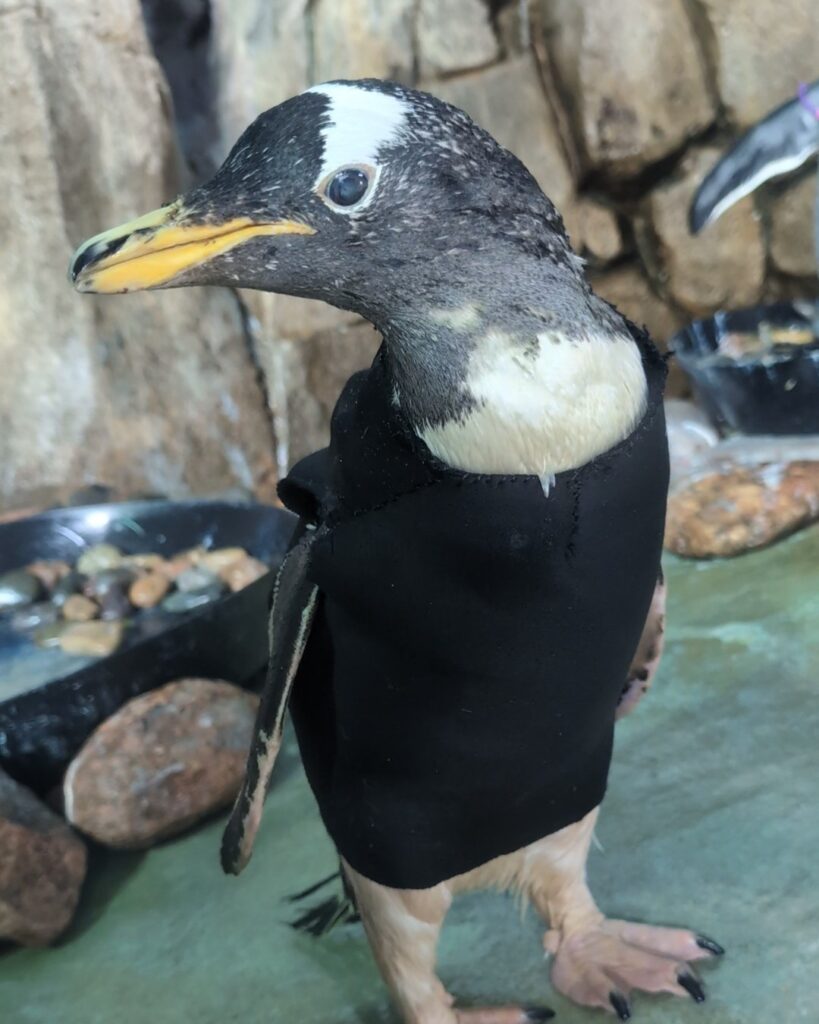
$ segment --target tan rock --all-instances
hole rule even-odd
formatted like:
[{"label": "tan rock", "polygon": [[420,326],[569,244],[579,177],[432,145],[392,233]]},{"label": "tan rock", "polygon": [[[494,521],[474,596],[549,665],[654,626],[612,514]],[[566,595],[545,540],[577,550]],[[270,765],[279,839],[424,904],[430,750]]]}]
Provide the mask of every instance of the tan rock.
[{"label": "tan rock", "polygon": [[271,572],[270,566],[246,553],[242,558],[224,567],[219,571],[218,575],[228,586],[233,593],[242,589]]},{"label": "tan rock", "polygon": [[96,729],[70,765],[64,781],[64,803],[68,820],[101,843],[120,848],[141,849],[179,832],[233,800],[241,783],[259,698],[226,682],[201,679],[178,680],[132,700]]},{"label": "tan rock", "polygon": [[704,60],[683,0],[647,3],[643,0],[583,0],[540,0],[545,35],[563,94],[569,101],[587,164],[621,175],[629,175],[674,151],[688,138],[709,124],[715,115],[704,74]]},{"label": "tan rock", "polygon": [[65,601],[62,610],[63,617],[70,622],[87,622],[98,617],[100,609],[98,605],[88,597],[81,594],[72,594]]},{"label": "tan rock", "polygon": [[129,589],[128,598],[132,605],[138,608],[151,608],[156,606],[166,595],[170,587],[170,582],[167,576],[158,571],[152,571],[146,573],[135,581]]},{"label": "tan rock", "polygon": [[498,43],[489,21],[489,7],[481,0],[421,0],[418,12],[417,35],[421,76],[429,77],[477,68],[492,62],[498,57]]},{"label": "tan rock", "polygon": [[543,92],[538,72],[530,56],[522,56],[507,61],[484,71],[439,83],[427,83],[423,87],[446,101],[464,109],[473,119],[522,160],[565,219],[574,197],[574,187],[555,119]]},{"label": "tan rock", "polygon": [[40,580],[41,584],[49,591],[72,570],[67,562],[60,560],[38,560],[27,566],[26,571]]},{"label": "tan rock", "polygon": [[0,268],[0,406],[4,412],[0,496],[18,501],[47,487],[103,480],[126,492],[158,492],[173,496],[245,486],[271,496],[275,479],[270,424],[255,371],[246,354],[239,311],[230,292],[210,289],[134,295],[115,300],[78,295],[66,284],[65,271],[73,247],[89,235],[164,203],[180,190],[165,84],[146,40],[138,0],[71,4],[47,0],[7,5],[0,20],[1,80],[5,99],[0,138],[0,173],[5,186],[0,202],[0,237],[15,240]]},{"label": "tan rock", "polygon": [[99,621],[73,622],[60,632],[58,641],[61,648],[65,654],[98,657],[105,657],[112,653],[120,644],[123,633],[123,623],[119,621]]},{"label": "tan rock", "polygon": [[[654,291],[641,268],[636,264],[628,264],[608,271],[590,273],[590,278],[595,291],[602,297],[616,306],[618,310],[639,326],[645,327],[655,343],[663,351],[668,351],[671,336],[683,326],[684,321],[674,309]],[[673,358],[669,364],[669,372],[665,394],[670,397],[684,397],[690,394],[690,385],[686,376]]]},{"label": "tan rock", "polygon": [[608,263],[622,253],[623,241],[615,212],[610,208],[592,199],[582,198],[577,201],[573,216],[577,240],[572,234],[572,243],[575,250],[589,256],[598,263]]},{"label": "tan rock", "polygon": [[377,331],[369,323],[360,323],[317,334],[313,339],[292,348],[290,352],[289,379],[293,384],[288,389],[287,405],[290,428],[290,459],[294,461],[327,444],[332,410],[345,382],[353,373],[370,365],[381,340]]},{"label": "tan rock", "polygon": [[86,871],[86,846],[59,817],[38,801],[32,793],[0,771],[0,939],[33,946],[47,945],[56,939],[66,928],[74,915]]},{"label": "tan rock", "polygon": [[732,467],[721,473],[711,474],[684,485],[670,496],[665,541],[667,549],[679,555],[696,558],[725,557],[763,546],[819,518],[819,462],[795,461],[788,464],[769,463],[751,467]]},{"label": "tan rock", "polygon": [[688,218],[690,201],[699,183],[721,154],[719,149],[709,147],[692,150],[682,163],[679,176],[672,181],[659,187],[649,197],[649,207],[657,249],[657,259],[667,279],[668,292],[675,301],[695,315],[704,315],[719,309],[737,308],[754,303],[761,293],[765,268],[765,254],[761,227],[750,196],[743,199],[695,237],[689,233]]},{"label": "tan rock", "polygon": [[307,10],[310,0],[210,0],[212,23],[211,35],[223,158],[241,132],[259,113],[302,91],[308,86],[309,44]]},{"label": "tan rock", "polygon": [[814,214],[817,187],[815,167],[796,182],[785,187],[772,198],[769,205],[770,221],[769,245],[771,258],[777,269],[788,274],[801,277],[816,276],[817,270],[814,236]]},{"label": "tan rock", "polygon": [[343,78],[379,77],[410,83],[413,75],[413,24],[415,0],[316,0],[313,6],[312,25],[314,48],[314,75],[317,82]]},{"label": "tan rock", "polygon": [[742,126],[748,126],[764,116],[774,108],[795,95],[797,82],[809,82],[816,78],[819,47],[819,13],[813,0],[795,0],[785,6],[778,3],[749,0],[699,0],[698,4],[710,22],[718,86],[729,118]]}]

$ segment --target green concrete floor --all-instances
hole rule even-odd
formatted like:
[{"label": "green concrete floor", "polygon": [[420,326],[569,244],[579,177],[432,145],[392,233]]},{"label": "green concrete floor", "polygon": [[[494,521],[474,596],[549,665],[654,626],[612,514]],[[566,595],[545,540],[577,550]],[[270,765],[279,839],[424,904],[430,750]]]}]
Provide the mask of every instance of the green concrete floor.
[{"label": "green concrete floor", "polygon": [[[819,529],[815,528],[764,552],[717,564],[669,562],[670,620],[668,651],[654,692],[619,729],[614,769],[598,836],[605,850],[592,853],[591,880],[602,907],[616,916],[694,926],[729,948],[724,962],[705,970],[710,1000],[702,1007],[669,997],[635,997],[634,1020],[672,1024],[749,1024],[761,1020],[789,1024],[819,1021],[819,699]],[[333,852],[322,830],[291,743],[277,772],[253,862],[239,880],[222,876],[216,863],[221,820],[144,855],[96,854],[77,920],[56,950],[8,952],[0,958],[0,1020],[5,1024],[393,1024],[393,1017],[358,925],[317,941],[291,931],[286,895],[317,881],[334,867]],[[532,911],[521,921],[513,901],[500,895],[476,894],[455,903],[443,937],[440,968],[443,979],[465,1002],[544,1001],[558,1010],[562,1024],[604,1020],[601,1014],[572,1007],[552,991],[540,953],[540,927]]]}]

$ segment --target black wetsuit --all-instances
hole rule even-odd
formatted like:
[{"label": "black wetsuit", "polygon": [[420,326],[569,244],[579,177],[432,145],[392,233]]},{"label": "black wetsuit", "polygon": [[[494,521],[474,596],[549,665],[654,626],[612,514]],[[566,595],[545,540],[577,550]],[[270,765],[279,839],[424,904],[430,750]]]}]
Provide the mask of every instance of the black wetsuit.
[{"label": "black wetsuit", "polygon": [[394,406],[382,349],[371,369],[349,380],[334,411],[331,446],[301,461],[279,487],[284,503],[304,518],[329,528],[314,546],[309,573],[321,592],[315,621],[293,692],[292,709],[305,768],[326,826],[339,851],[357,871],[378,882],[398,888],[425,888],[531,843],[581,818],[603,799],[611,755],[615,710],[644,624],[659,570],[668,477],[668,455],[662,403],[665,364],[646,336],[635,330],[650,388],[646,416],[628,438],[581,468],[560,473],[547,498],[537,477],[470,474],[451,469],[432,456]]}]

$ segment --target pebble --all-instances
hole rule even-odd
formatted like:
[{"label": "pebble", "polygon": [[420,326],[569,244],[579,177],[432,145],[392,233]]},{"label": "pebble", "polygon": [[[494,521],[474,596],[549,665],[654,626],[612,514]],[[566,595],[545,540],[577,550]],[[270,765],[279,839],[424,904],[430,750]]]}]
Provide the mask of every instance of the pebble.
[{"label": "pebble", "polygon": [[245,554],[244,558],[226,567],[220,574],[221,579],[225,582],[232,592],[236,592],[251,584],[271,571],[269,566],[252,556]]},{"label": "pebble", "polygon": [[118,620],[127,618],[133,613],[133,608],[125,590],[111,588],[100,600],[100,618],[104,621]]},{"label": "pebble", "polygon": [[60,560],[38,560],[27,566],[26,571],[37,578],[48,591],[52,591],[59,581],[66,577],[71,571],[71,567],[67,562]]},{"label": "pebble", "polygon": [[84,584],[85,578],[79,573],[72,569],[68,574],[61,579],[54,587],[51,593],[51,602],[58,607],[62,607],[70,596],[78,593]]},{"label": "pebble", "polygon": [[97,617],[99,613],[99,607],[96,602],[84,595],[80,594],[74,594],[67,598],[62,608],[63,617],[70,622],[87,622]]},{"label": "pebble", "polygon": [[119,646],[123,633],[123,623],[119,621],[104,622],[100,621],[74,623],[64,629],[59,638],[59,645],[66,654],[87,655],[102,657],[109,655]]},{"label": "pebble", "polygon": [[219,582],[204,590],[194,591],[177,591],[171,594],[162,601],[161,608],[168,612],[179,613],[190,611],[203,606],[219,598],[223,590],[223,585]]},{"label": "pebble", "polygon": [[69,628],[69,624],[64,621],[60,620],[50,625],[45,625],[37,630],[32,637],[34,641],[40,648],[54,648],[60,646],[62,634]]},{"label": "pebble", "polygon": [[42,592],[42,586],[39,579],[24,570],[17,570],[0,575],[0,611],[17,607],[36,601]]},{"label": "pebble", "polygon": [[188,569],[192,567],[194,563],[195,552],[184,552],[164,561],[162,565],[158,567],[158,571],[162,572],[172,583],[176,580],[178,576]]},{"label": "pebble", "polygon": [[135,574],[131,569],[122,566],[103,570],[89,577],[83,585],[83,592],[90,597],[101,599],[111,590],[125,591],[134,580]]},{"label": "pebble", "polygon": [[11,619],[11,625],[13,629],[26,632],[45,626],[49,626],[57,622],[59,615],[59,610],[52,602],[39,602],[22,607],[14,613]]},{"label": "pebble", "polygon": [[139,570],[156,571],[160,570],[166,563],[166,559],[162,556],[156,553],[141,553],[122,557],[122,566]]},{"label": "pebble", "polygon": [[186,592],[200,592],[217,585],[221,588],[222,584],[219,578],[214,572],[199,566],[192,566],[181,573],[176,580],[176,585],[179,591]]},{"label": "pebble", "polygon": [[79,558],[76,564],[77,569],[81,574],[92,575],[106,569],[115,568],[121,564],[123,556],[119,549],[110,544],[102,543],[88,547]]},{"label": "pebble", "polygon": [[170,582],[167,577],[160,572],[149,572],[132,583],[128,594],[131,604],[138,608],[153,608],[165,597],[170,587]]},{"label": "pebble", "polygon": [[201,566],[220,576],[222,571],[237,562],[248,557],[247,551],[240,547],[229,547],[203,552],[195,557],[196,564]]}]

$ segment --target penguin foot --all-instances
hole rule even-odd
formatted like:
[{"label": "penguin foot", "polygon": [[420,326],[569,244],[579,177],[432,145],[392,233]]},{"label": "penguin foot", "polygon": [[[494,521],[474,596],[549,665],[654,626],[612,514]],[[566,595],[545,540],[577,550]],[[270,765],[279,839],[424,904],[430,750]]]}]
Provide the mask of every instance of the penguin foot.
[{"label": "penguin foot", "polygon": [[624,1022],[631,1018],[630,994],[635,990],[652,993],[664,992],[691,998],[699,1004],[706,998],[703,986],[689,965],[694,961],[715,958],[725,952],[719,944],[708,938],[686,930],[650,926],[603,918],[598,924],[568,933],[553,930],[546,933],[543,944],[548,954],[553,954],[552,981],[556,989],[571,1000],[582,1005],[602,1008]]}]

